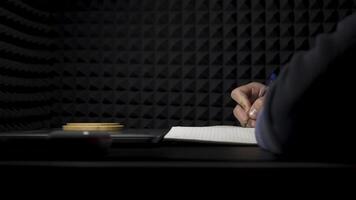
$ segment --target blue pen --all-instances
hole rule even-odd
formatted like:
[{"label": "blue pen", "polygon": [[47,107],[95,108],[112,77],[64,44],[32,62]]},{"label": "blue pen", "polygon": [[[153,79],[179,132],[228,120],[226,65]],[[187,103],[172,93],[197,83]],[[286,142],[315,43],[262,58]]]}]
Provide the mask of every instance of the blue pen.
[{"label": "blue pen", "polygon": [[268,80],[267,81],[267,85],[269,85],[277,79],[279,72],[280,71],[278,67],[275,71],[272,71],[274,72],[270,75]]}]

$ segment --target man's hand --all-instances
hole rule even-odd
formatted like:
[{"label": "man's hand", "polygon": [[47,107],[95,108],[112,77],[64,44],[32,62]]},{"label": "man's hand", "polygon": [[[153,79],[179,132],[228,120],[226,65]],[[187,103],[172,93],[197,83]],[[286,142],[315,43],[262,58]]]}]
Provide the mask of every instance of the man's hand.
[{"label": "man's hand", "polygon": [[264,96],[267,90],[267,86],[257,82],[253,82],[246,85],[237,88],[232,91],[231,96],[237,103],[238,105],[234,108],[233,112],[235,117],[239,120],[241,126],[246,127],[255,127],[258,114],[262,108],[264,100]]}]

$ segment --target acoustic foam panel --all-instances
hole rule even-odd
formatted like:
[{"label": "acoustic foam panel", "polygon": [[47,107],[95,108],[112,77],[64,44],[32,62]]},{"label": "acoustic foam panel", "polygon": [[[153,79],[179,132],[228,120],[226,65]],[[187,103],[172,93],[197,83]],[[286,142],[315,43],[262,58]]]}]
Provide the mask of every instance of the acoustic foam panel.
[{"label": "acoustic foam panel", "polygon": [[59,101],[61,107],[58,111],[58,124],[74,121],[117,121],[125,123],[127,127],[144,128],[165,128],[175,125],[193,125],[193,126],[237,123],[232,114],[234,103],[230,97],[231,90],[237,86],[253,81],[264,82],[272,71],[284,65],[295,52],[306,50],[312,47],[316,35],[333,31],[337,22],[355,10],[355,0],[144,0],[123,0],[119,1],[99,0],[77,0],[60,3],[61,10],[56,13],[56,25],[58,33],[58,45],[56,69],[61,83]]},{"label": "acoustic foam panel", "polygon": [[41,129],[50,127],[51,115],[51,88],[53,85],[49,78],[51,74],[51,65],[50,67],[51,54],[49,51],[52,42],[49,37],[51,29],[48,23],[50,17],[49,13],[37,10],[18,0],[2,0],[0,3],[0,131]]},{"label": "acoustic foam panel", "polygon": [[[0,130],[32,129],[45,128],[50,124],[55,127],[70,121],[114,121],[124,122],[128,127],[143,128],[166,128],[172,125],[196,125],[235,124],[236,120],[232,116],[233,103],[229,95],[234,87],[253,81],[263,82],[273,70],[283,66],[295,52],[309,49],[313,44],[315,36],[320,33],[334,31],[337,22],[355,10],[355,0],[269,0],[263,1],[251,0],[144,0],[93,0],[51,1],[52,7],[47,7],[49,2],[38,0],[28,0],[24,2],[17,0],[6,0],[0,2],[0,43],[0,70],[1,113]],[[56,37],[52,38],[52,28],[56,33]],[[54,24],[51,15],[52,10],[55,18]]]}]

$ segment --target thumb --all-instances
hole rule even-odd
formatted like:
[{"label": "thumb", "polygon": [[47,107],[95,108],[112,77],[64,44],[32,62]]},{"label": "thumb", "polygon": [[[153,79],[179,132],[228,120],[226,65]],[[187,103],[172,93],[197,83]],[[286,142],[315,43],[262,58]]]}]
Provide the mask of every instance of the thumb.
[{"label": "thumb", "polygon": [[262,108],[263,106],[264,100],[265,98],[263,97],[258,98],[256,101],[255,101],[251,107],[251,109],[249,111],[249,117],[254,120],[256,120],[258,115],[258,114]]}]

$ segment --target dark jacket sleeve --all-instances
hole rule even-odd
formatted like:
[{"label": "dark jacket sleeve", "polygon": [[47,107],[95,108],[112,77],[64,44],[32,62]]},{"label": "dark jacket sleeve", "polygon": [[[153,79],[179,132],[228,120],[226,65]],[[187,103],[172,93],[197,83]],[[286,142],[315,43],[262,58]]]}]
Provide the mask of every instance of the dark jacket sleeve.
[{"label": "dark jacket sleeve", "polygon": [[306,52],[296,54],[286,66],[282,70],[278,78],[270,87],[266,98],[264,107],[257,120],[256,133],[256,137],[260,146],[275,153],[306,153],[310,154],[319,153],[328,154],[331,152],[348,152],[356,150],[356,130],[348,131],[355,123],[352,118],[355,113],[356,102],[354,97],[356,92],[355,83],[356,74],[352,72],[356,70],[356,15],[352,15],[338,24],[337,30],[331,34],[323,34],[318,36],[314,48]]}]

